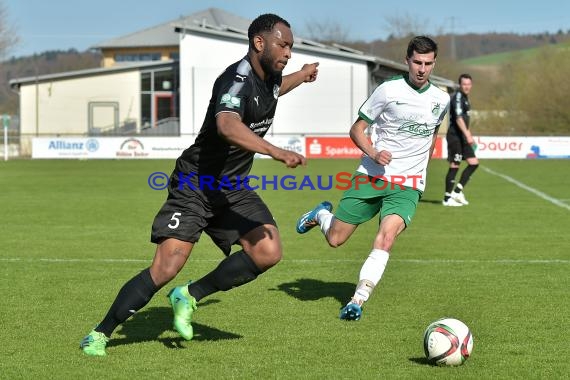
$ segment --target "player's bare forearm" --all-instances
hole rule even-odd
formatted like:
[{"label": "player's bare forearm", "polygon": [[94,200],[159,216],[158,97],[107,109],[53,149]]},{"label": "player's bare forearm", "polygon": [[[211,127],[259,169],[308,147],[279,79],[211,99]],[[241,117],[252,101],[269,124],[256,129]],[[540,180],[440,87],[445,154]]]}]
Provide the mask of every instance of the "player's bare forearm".
[{"label": "player's bare forearm", "polygon": [[356,122],[352,125],[350,130],[349,135],[352,140],[356,146],[360,149],[367,155],[373,158],[377,152],[372,145],[365,132],[369,125],[368,122],[361,118],[358,118]]},{"label": "player's bare forearm", "polygon": [[230,112],[225,112],[217,115],[217,126],[218,134],[222,137],[229,143],[242,149],[252,152],[268,155],[276,160],[283,162],[287,167],[294,168],[300,165],[306,165],[306,158],[300,154],[277,147],[257,135],[249,129],[246,125],[242,123],[240,118],[237,114]]},{"label": "player's bare forearm", "polygon": [[384,166],[390,164],[392,157],[392,153],[386,150],[377,151],[372,144],[367,135],[366,137],[365,131],[369,125],[367,121],[359,117],[357,121],[352,125],[350,132],[350,136],[352,140],[355,144],[358,147],[367,155],[377,163]]},{"label": "player's bare forearm", "polygon": [[310,64],[306,64],[298,71],[290,74],[283,77],[279,95],[280,96],[284,95],[289,92],[303,83],[313,82],[317,79],[318,70],[317,68],[319,64],[318,62]]},{"label": "player's bare forearm", "polygon": [[216,118],[218,134],[231,144],[245,150],[262,154],[270,155],[271,150],[276,147],[271,144],[251,131],[245,124],[243,124],[238,114],[230,112],[222,112]]}]

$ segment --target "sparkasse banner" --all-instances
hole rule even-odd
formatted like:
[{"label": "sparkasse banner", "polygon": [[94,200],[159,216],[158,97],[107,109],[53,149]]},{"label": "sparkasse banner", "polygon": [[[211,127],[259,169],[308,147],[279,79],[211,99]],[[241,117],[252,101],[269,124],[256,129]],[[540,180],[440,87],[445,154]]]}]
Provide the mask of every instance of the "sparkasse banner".
[{"label": "sparkasse banner", "polygon": [[333,137],[311,136],[307,136],[305,139],[307,158],[358,158],[362,156],[362,151],[357,147],[355,145],[349,137]]},{"label": "sparkasse banner", "polygon": [[[354,144],[350,137],[332,137],[308,136],[305,138],[307,158],[358,158],[362,157],[363,152]],[[438,136],[432,158],[441,158],[443,153],[444,140],[440,137]]]}]

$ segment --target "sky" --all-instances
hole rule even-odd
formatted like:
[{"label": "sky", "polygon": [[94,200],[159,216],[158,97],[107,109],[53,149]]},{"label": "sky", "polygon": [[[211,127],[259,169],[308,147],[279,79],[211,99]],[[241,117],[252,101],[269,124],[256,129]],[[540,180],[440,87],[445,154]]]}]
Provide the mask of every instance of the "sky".
[{"label": "sky", "polygon": [[570,30],[570,0],[545,0],[524,4],[519,0],[430,1],[422,0],[388,1],[380,0],[303,0],[270,1],[244,0],[240,1],[220,0],[158,0],[0,0],[7,15],[7,23],[15,29],[20,41],[7,55],[18,57],[51,50],[64,50],[73,49],[84,51],[104,41],[174,20],[211,7],[215,7],[251,20],[263,13],[275,13],[289,21],[295,34],[309,38],[307,26],[312,22],[340,26],[349,40],[372,41],[376,39],[385,39],[391,34],[388,19],[407,19],[426,28],[416,32],[424,34],[453,33],[457,34],[476,33],[506,33],[529,34]]}]

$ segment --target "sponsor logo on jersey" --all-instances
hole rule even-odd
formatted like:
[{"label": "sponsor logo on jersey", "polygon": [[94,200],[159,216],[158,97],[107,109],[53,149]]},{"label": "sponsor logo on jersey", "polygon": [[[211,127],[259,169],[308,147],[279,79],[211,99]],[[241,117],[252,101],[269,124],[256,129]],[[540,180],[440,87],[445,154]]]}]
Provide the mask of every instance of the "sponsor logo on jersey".
[{"label": "sponsor logo on jersey", "polygon": [[398,129],[399,131],[406,132],[412,135],[424,137],[432,135],[432,130],[428,127],[427,123],[420,123],[413,121],[409,121],[402,124]]},{"label": "sponsor logo on jersey", "polygon": [[441,107],[441,104],[439,103],[432,103],[432,114],[435,116],[439,115]]},{"label": "sponsor logo on jersey", "polygon": [[232,94],[227,93],[221,96],[220,104],[224,104],[226,107],[231,108],[239,108],[241,103],[241,102],[240,98],[230,95]]},{"label": "sponsor logo on jersey", "polygon": [[249,127],[254,133],[259,134],[264,132],[268,130],[272,124],[273,120],[273,118],[267,118],[262,121],[255,123],[250,123]]}]

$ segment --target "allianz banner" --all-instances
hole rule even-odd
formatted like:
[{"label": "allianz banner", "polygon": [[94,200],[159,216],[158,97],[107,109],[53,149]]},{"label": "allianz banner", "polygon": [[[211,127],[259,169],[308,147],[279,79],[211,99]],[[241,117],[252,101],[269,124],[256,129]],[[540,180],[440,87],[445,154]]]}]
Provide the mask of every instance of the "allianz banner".
[{"label": "allianz banner", "polygon": [[89,138],[57,137],[51,138],[43,137],[32,139],[32,158],[49,159],[145,159],[176,158],[194,142],[195,136],[185,136],[181,137],[119,137]]}]

